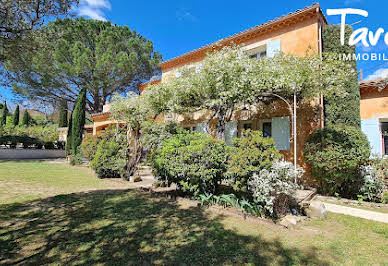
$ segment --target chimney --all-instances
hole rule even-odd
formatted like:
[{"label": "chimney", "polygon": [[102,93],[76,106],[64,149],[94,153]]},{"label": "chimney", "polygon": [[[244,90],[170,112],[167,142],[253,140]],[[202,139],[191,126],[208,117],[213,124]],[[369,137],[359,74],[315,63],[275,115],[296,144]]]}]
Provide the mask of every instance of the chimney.
[{"label": "chimney", "polygon": [[360,73],[360,81],[363,81],[363,71],[361,68]]}]

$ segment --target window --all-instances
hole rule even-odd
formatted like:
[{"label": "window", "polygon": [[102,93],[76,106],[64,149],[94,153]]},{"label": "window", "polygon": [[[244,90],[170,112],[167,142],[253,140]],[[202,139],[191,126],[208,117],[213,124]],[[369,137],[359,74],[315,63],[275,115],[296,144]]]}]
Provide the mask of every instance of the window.
[{"label": "window", "polygon": [[243,126],[243,130],[248,130],[248,129],[252,130],[252,123],[244,123]]},{"label": "window", "polygon": [[264,122],[263,121],[262,126],[263,137],[270,138],[272,137],[272,123],[270,122]]},{"label": "window", "polygon": [[382,140],[383,142],[383,153],[384,155],[388,155],[388,122],[383,122],[382,124],[381,122],[381,127],[382,131],[381,129],[383,136]]},{"label": "window", "polygon": [[266,57],[266,51],[262,51],[264,52],[260,52],[250,55],[250,58],[262,58]]},{"label": "window", "polygon": [[183,128],[187,131],[191,131],[192,132],[196,130],[196,126],[186,126]]}]

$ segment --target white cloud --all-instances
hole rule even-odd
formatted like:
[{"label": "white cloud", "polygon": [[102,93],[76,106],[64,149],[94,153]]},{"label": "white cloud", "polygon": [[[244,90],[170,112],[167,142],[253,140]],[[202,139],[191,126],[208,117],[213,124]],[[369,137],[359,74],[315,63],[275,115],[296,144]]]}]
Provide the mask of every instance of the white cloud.
[{"label": "white cloud", "polygon": [[85,16],[93,19],[105,21],[107,20],[104,13],[103,9],[110,10],[111,10],[111,5],[109,1],[110,0],[81,0],[78,8],[76,9],[79,16]]},{"label": "white cloud", "polygon": [[388,78],[388,68],[383,68],[376,70],[374,73],[366,77],[366,80],[373,80],[385,78]]}]

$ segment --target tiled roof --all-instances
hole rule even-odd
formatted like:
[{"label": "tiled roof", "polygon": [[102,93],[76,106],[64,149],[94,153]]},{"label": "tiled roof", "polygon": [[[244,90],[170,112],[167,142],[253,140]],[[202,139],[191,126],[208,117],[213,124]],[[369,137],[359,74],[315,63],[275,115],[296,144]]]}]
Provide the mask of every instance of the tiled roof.
[{"label": "tiled roof", "polygon": [[388,84],[388,79],[379,79],[375,80],[363,81],[359,82],[360,89],[369,88],[378,88],[380,90],[387,88]]},{"label": "tiled roof", "polygon": [[327,21],[320,8],[319,3],[315,3],[310,6],[308,6],[302,9],[297,10],[294,12],[290,12],[290,13],[261,24],[235,34],[217,41],[206,45],[176,57],[168,60],[159,64],[162,66],[172,61],[174,61],[180,58],[185,57],[190,55],[201,51],[207,49],[214,47],[226,42],[231,41],[239,37],[253,33],[275,24],[281,22],[285,20],[309,11],[315,10],[319,10],[326,24]]}]

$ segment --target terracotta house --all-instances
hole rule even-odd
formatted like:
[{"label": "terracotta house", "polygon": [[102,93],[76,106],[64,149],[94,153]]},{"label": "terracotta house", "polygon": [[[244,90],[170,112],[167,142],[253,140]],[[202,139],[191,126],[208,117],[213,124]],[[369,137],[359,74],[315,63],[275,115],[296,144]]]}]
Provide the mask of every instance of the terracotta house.
[{"label": "terracotta house", "polygon": [[[304,56],[308,50],[320,54],[322,53],[322,28],[327,25],[327,21],[320,8],[319,4],[312,5],[280,17],[268,22],[243,31],[166,61],[160,64],[162,72],[161,78],[152,80],[141,85],[140,91],[146,90],[148,86],[171,79],[179,76],[181,67],[185,66],[194,67],[201,64],[207,53],[235,44],[242,46],[252,58],[272,57],[279,51],[289,54]],[[292,161],[294,156],[293,146],[291,114],[285,102],[280,100],[267,104],[257,105],[254,111],[239,110],[235,112],[231,122],[226,124],[226,141],[241,135],[242,129],[262,130],[265,137],[272,137],[277,147],[287,160]],[[311,101],[299,101],[297,111],[297,157],[298,165],[308,169],[304,160],[303,151],[304,144],[311,133],[320,128],[324,127],[323,98],[319,97]],[[184,116],[165,117],[161,116],[156,119],[161,122],[171,119],[175,120],[187,129],[214,134],[214,127],[215,121],[211,121],[210,126],[206,123],[209,116],[209,112],[203,111]],[[361,86],[362,97],[361,108],[363,120],[363,130],[374,133],[377,139],[377,134],[374,130],[378,127],[386,127],[388,120],[372,115],[366,115],[369,111],[367,105],[375,103],[368,103],[366,98],[375,93],[373,83],[363,82]],[[109,105],[106,105],[103,113],[93,115],[94,124],[93,133],[97,134],[110,125],[119,123],[110,120]],[[375,94],[377,100],[382,106],[381,94]],[[388,115],[388,102],[385,106],[385,114]],[[368,95],[367,90],[373,91]],[[381,134],[379,140],[383,139]],[[373,135],[369,133],[368,137]]]},{"label": "terracotta house", "polygon": [[381,80],[364,81],[360,82],[361,106],[360,104],[361,120],[361,126],[362,130],[367,136],[372,148],[373,155],[380,156],[388,156],[388,84],[386,80],[380,79]]}]

